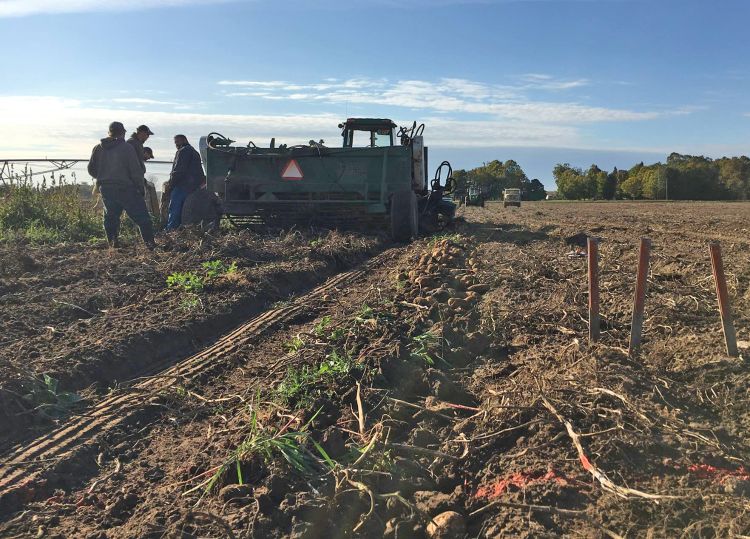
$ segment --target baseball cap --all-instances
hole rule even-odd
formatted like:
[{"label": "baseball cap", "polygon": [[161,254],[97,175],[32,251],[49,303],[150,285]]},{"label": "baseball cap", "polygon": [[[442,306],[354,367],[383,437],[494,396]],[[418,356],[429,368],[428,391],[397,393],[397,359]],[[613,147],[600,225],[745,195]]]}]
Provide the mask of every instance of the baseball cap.
[{"label": "baseball cap", "polygon": [[108,131],[110,135],[120,135],[125,133],[125,128],[122,122],[114,121],[109,124]]},{"label": "baseball cap", "polygon": [[149,136],[150,135],[154,135],[154,133],[150,130],[148,126],[144,125],[140,125],[137,129],[137,132],[147,132]]}]

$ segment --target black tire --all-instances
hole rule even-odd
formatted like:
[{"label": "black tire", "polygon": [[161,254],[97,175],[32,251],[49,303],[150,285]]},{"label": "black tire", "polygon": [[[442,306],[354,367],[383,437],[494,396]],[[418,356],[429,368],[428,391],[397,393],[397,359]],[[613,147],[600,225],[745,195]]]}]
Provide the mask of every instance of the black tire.
[{"label": "black tire", "polygon": [[391,236],[394,241],[401,242],[408,242],[418,234],[418,225],[417,202],[416,194],[412,190],[394,192],[391,198],[390,213]]},{"label": "black tire", "polygon": [[221,202],[215,194],[204,189],[199,189],[188,195],[185,201],[182,212],[182,225],[200,225],[204,227],[209,227],[213,226],[218,228],[221,216]]}]

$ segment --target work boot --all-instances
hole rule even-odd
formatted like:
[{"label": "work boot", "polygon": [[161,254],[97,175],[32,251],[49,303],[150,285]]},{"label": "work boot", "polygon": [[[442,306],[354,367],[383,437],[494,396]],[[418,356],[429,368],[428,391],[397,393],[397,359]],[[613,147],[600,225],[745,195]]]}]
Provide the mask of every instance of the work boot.
[{"label": "work boot", "polygon": [[144,243],[146,247],[149,251],[154,251],[157,247],[157,243],[156,245],[155,241],[151,240],[151,241],[144,242]]},{"label": "work boot", "polygon": [[118,239],[114,238],[115,239],[109,239],[107,240],[109,248],[112,249],[118,249],[122,246],[121,245]]}]

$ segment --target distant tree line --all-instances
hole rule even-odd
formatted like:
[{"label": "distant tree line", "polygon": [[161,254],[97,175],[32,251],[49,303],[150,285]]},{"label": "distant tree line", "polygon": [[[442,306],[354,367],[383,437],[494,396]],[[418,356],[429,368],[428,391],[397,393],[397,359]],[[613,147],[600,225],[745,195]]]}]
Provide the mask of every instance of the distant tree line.
[{"label": "distant tree line", "polygon": [[466,194],[469,187],[474,186],[480,189],[485,199],[501,199],[503,190],[507,188],[521,188],[523,200],[543,200],[546,196],[546,192],[542,183],[537,179],[529,180],[520,165],[513,160],[502,161],[494,160],[479,167],[469,170],[457,170],[453,172],[453,177],[456,183],[454,194],[459,198]]},{"label": "distant tree line", "polygon": [[642,162],[627,170],[604,171],[594,164],[586,171],[568,164],[558,164],[553,171],[558,190],[558,196],[567,199],[637,199],[730,200],[747,200],[750,196],[750,157],[724,157],[716,160],[702,156],[684,155],[672,152],[665,163],[646,165]]}]

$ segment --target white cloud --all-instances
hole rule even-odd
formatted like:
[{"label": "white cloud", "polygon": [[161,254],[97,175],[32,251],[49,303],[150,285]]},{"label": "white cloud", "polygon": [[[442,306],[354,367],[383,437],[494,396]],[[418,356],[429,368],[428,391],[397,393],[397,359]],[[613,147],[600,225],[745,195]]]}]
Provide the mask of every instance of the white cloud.
[{"label": "white cloud", "polygon": [[[357,112],[351,115],[376,116],[383,114],[384,105],[402,107],[387,112],[400,125],[410,125],[415,116],[427,126],[425,134],[427,143],[434,148],[551,147],[613,149],[617,142],[594,139],[584,124],[595,122],[650,120],[668,114],[689,114],[691,109],[662,112],[645,112],[586,106],[574,103],[535,102],[496,97],[495,91],[504,96],[506,90],[459,79],[448,79],[432,83],[424,81],[403,81],[394,84],[376,81],[364,85],[358,78],[356,84],[337,81],[335,90],[278,91],[260,86],[247,93],[258,99],[287,99],[290,105],[304,99],[322,104],[351,103]],[[335,147],[340,145],[338,123],[344,118],[340,107],[330,107],[340,112],[327,112],[325,106],[317,106],[318,114],[212,114],[179,109],[176,105],[156,105],[146,98],[132,97],[116,98],[107,103],[101,100],[89,101],[51,96],[0,96],[0,138],[3,142],[3,157],[50,157],[85,158],[99,139],[105,135],[108,124],[115,120],[123,122],[128,130],[145,123],[157,134],[148,141],[159,159],[169,159],[173,155],[172,136],[184,132],[194,144],[202,136],[215,130],[244,144],[251,139],[258,145],[266,145],[274,136],[278,143],[303,144],[310,140],[322,138]]]},{"label": "white cloud", "polygon": [[137,105],[159,105],[180,106],[184,106],[176,102],[156,100],[148,98],[141,98],[133,97],[131,98],[116,98],[108,100],[109,101],[115,103]]},{"label": "white cloud", "polygon": [[[335,105],[354,104],[395,107],[443,113],[458,114],[484,115],[494,120],[538,122],[575,125],[579,124],[605,122],[644,121],[686,112],[686,110],[652,110],[640,111],[614,107],[592,106],[570,101],[533,100],[524,94],[526,90],[548,91],[553,93],[565,89],[570,89],[589,84],[586,79],[568,80],[558,79],[550,75],[529,73],[520,77],[521,83],[517,86],[490,84],[458,78],[443,78],[436,81],[411,80],[389,81],[385,79],[373,79],[361,78],[316,84],[293,84],[280,81],[220,81],[219,84],[236,86],[243,91],[226,92],[226,97],[250,97],[273,100],[284,100],[321,102]],[[253,88],[264,88],[262,94]]]},{"label": "white cloud", "polygon": [[39,14],[49,14],[112,11],[128,11],[195,4],[203,5],[223,3],[231,0],[108,0],[104,1],[100,0],[0,0],[0,17],[18,17]]},{"label": "white cloud", "polygon": [[218,85],[225,86],[235,86],[250,89],[256,88],[271,89],[276,89],[286,91],[295,91],[312,89],[320,91],[334,89],[354,89],[370,87],[377,84],[386,82],[386,79],[378,80],[363,78],[354,78],[340,82],[336,79],[326,78],[323,83],[307,84],[301,84],[275,80],[271,81],[243,80],[222,80],[217,82]]},{"label": "white cloud", "polygon": [[548,74],[528,73],[519,77],[523,84],[523,88],[545,90],[567,90],[589,85],[590,81],[587,79],[580,79],[568,80],[558,79]]},{"label": "white cloud", "polygon": [[[144,122],[157,134],[148,141],[160,158],[170,158],[174,150],[171,139],[174,134],[185,133],[196,144],[199,137],[215,130],[244,143],[251,139],[261,146],[275,136],[279,143],[298,144],[323,137],[331,145],[338,146],[340,133],[337,124],[343,119],[340,114],[331,113],[282,115],[262,114],[207,114],[181,111],[159,112],[115,109],[88,104],[82,101],[51,96],[0,96],[0,139],[4,141],[4,157],[8,158],[22,156],[81,158],[87,156],[97,141],[106,134],[107,125],[114,120],[123,122],[128,130]],[[458,120],[436,117],[421,119],[427,124],[426,137],[431,146],[474,147],[505,146],[544,146],[566,144],[573,146],[580,144],[580,133],[573,127],[550,125],[540,122],[489,120]],[[411,124],[411,118],[393,118],[400,125]]]},{"label": "white cloud", "polygon": [[282,81],[262,81],[240,80],[220,80],[217,84],[224,86],[238,86],[247,87],[274,88],[278,88],[283,87],[289,84],[289,83]]}]

